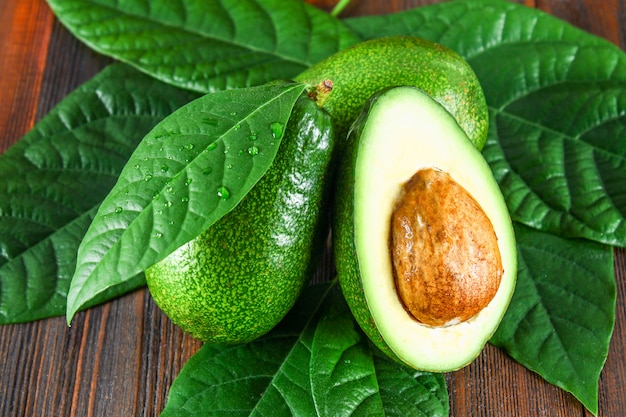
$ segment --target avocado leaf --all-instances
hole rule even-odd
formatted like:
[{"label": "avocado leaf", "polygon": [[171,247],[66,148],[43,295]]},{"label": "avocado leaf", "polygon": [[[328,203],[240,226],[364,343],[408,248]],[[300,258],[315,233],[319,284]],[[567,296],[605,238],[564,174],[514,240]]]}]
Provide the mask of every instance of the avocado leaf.
[{"label": "avocado leaf", "polygon": [[430,39],[454,49],[468,61],[476,73],[484,90],[490,112],[489,138],[483,152],[490,164],[505,196],[512,218],[518,222],[565,237],[581,237],[612,245],[626,247],[626,194],[623,186],[626,180],[626,54],[614,45],[543,12],[510,2],[498,0],[461,0],[417,8],[394,14],[346,19],[346,23],[364,39],[392,35],[412,35]]},{"label": "avocado leaf", "polygon": [[309,370],[310,350],[302,342],[304,334],[314,329],[314,322],[327,297],[332,284],[326,283],[308,287],[288,314],[272,331],[250,343],[231,346],[225,346],[207,343],[188,360],[170,387],[166,405],[159,417],[168,417],[185,415],[256,416],[269,415],[278,417],[295,415],[316,416],[312,396]]},{"label": "avocado leaf", "polygon": [[319,320],[313,334],[313,338],[307,344],[310,348],[311,354],[310,367],[312,392],[316,406],[317,414],[324,416],[333,414],[333,410],[339,410],[346,415],[381,415],[382,403],[380,396],[375,371],[372,352],[367,344],[363,343],[362,336],[349,310],[341,300],[341,294],[335,294],[334,299],[329,300],[326,314]]},{"label": "avocado leaf", "polygon": [[324,313],[317,322],[312,340],[302,339],[311,352],[310,369],[312,393],[318,416],[338,415],[349,416],[371,415],[376,416],[427,416],[432,417],[449,416],[449,403],[446,383],[443,374],[420,372],[391,360],[370,344],[354,319],[342,295],[339,291],[329,293]]},{"label": "avocado leaf", "polygon": [[173,3],[167,0],[142,1],[92,0],[47,0],[57,17],[75,36],[96,51],[130,64],[161,80],[183,88],[205,93],[223,89],[259,85],[272,80],[292,77],[313,64],[341,49],[358,42],[358,38],[337,19],[299,0],[225,0],[221,1],[183,0]]},{"label": "avocado leaf", "polygon": [[598,410],[598,379],[607,357],[615,319],[616,291],[612,247],[580,239],[566,239],[532,229],[522,225],[516,225],[519,270],[516,290],[508,310],[491,342],[507,351],[512,357],[550,382],[573,394],[595,415]]},{"label": "avocado leaf", "polygon": [[[0,324],[23,322],[65,314],[67,292],[76,262],[76,251],[83,236],[103,199],[111,189],[129,156],[146,133],[161,120],[179,107],[196,98],[197,94],[184,91],[159,82],[124,64],[113,64],[71,93],[0,157]],[[138,277],[127,285],[131,288],[143,284],[142,277]],[[105,301],[101,297],[94,302]]]},{"label": "avocado leaf", "polygon": [[252,416],[326,416],[377,415],[410,417],[415,416],[448,416],[448,397],[443,375],[416,372],[373,352],[351,316],[335,282],[310,286],[283,321],[268,334],[248,344],[232,346],[204,345],[185,365],[171,387],[167,403],[160,417],[201,414]]},{"label": "avocado leaf", "polygon": [[182,107],[166,118],[144,137],[122,171],[118,181],[104,200],[78,249],[77,266],[67,297],[67,314],[69,323],[74,313],[100,295],[126,283],[185,243],[196,237],[235,206],[264,174],[273,161],[281,141],[283,131],[296,101],[306,87],[302,83],[276,82],[260,86],[220,91],[203,96]]}]

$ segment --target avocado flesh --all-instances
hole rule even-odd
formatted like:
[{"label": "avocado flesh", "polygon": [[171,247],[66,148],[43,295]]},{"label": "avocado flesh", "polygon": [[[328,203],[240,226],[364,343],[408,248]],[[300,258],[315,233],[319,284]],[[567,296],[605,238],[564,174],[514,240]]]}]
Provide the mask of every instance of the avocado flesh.
[{"label": "avocado flesh", "polygon": [[[324,250],[329,227],[326,203],[329,181],[328,170],[334,143],[330,117],[311,100],[305,97],[297,101],[287,125],[276,159],[263,177],[233,210],[200,235],[145,271],[149,289],[156,303],[171,320],[194,338],[207,342],[226,344],[244,343],[255,339],[271,330],[288,312],[315,271],[319,254]],[[257,145],[262,152],[262,144]]]},{"label": "avocado flesh", "polygon": [[[512,225],[503,197],[488,165],[449,113],[422,90],[410,87],[398,87],[386,90],[374,96],[352,128],[348,152],[340,166],[337,179],[336,204],[333,222],[333,235],[338,278],[347,301],[355,317],[365,332],[379,348],[390,356],[417,369],[436,372],[445,372],[461,368],[471,362],[480,352],[499,324],[511,299],[516,279],[516,248]],[[497,237],[503,271],[499,286],[492,300],[476,315],[465,321],[445,326],[429,326],[420,323],[407,312],[396,291],[389,247],[390,219],[397,197],[405,183],[418,171],[425,168],[435,168],[447,173],[474,197],[490,220]]]},{"label": "avocado flesh", "polygon": [[[312,93],[320,105],[331,114],[336,125],[338,137],[343,138],[369,98],[375,93],[385,88],[397,86],[413,86],[422,89],[448,110],[455,118],[476,148],[482,149],[486,140],[488,127],[488,111],[483,91],[473,70],[463,57],[447,47],[431,41],[411,36],[394,36],[369,40],[343,50],[314,65],[297,76],[294,80],[316,86],[324,86],[324,80],[331,80],[332,86],[331,91],[321,92],[315,87]],[[340,141],[337,146],[342,147]]]}]

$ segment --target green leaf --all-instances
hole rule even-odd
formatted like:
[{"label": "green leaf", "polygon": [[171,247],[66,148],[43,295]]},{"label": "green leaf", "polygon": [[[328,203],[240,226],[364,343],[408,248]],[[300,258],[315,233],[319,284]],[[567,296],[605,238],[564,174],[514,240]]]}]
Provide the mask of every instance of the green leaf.
[{"label": "green leaf", "polygon": [[546,380],[572,393],[591,411],[596,414],[598,410],[598,379],[606,359],[615,320],[616,292],[612,251],[610,247],[585,240],[568,240],[518,225],[516,229],[519,271],[517,287],[509,309],[491,341],[494,345],[504,348],[511,356],[528,368],[538,373]]},{"label": "green leaf", "polygon": [[545,13],[510,2],[497,0],[463,0],[414,9],[393,15],[349,19],[346,23],[364,38],[408,34],[427,38],[446,45],[457,51],[468,60],[482,84],[490,111],[490,130],[487,144],[483,152],[501,186],[513,219],[521,223],[562,236],[586,238],[613,245],[626,246],[626,131],[626,54],[614,45],[600,38],[589,34]]},{"label": "green leaf", "polygon": [[383,406],[376,377],[372,353],[350,312],[341,295],[335,291],[323,317],[317,324],[311,344],[311,355],[310,368],[312,392],[318,416],[383,415]]},{"label": "green leaf", "polygon": [[[107,68],[69,95],[61,102],[29,132],[0,157],[0,323],[16,323],[65,314],[66,296],[75,266],[78,246],[100,203],[111,189],[128,158],[143,136],[155,125],[173,111],[198,96],[158,82],[123,64],[117,64]],[[140,286],[143,281],[141,277],[130,283],[130,287]]]},{"label": "green leaf", "polygon": [[[75,312],[100,294],[122,285],[184,244],[197,236],[234,207],[263,175],[272,163],[282,138],[282,131],[288,120],[295,102],[306,87],[302,84],[281,82],[254,87],[221,91],[203,96],[176,111],[156,126],[141,142],[125,166],[116,185],[102,203],[79,248],[77,266],[68,294],[67,307],[68,323]],[[254,154],[247,151],[253,144],[257,150]]]},{"label": "green leaf", "polygon": [[172,385],[166,406],[160,417],[199,415],[241,416],[354,416],[375,415],[411,417],[448,416],[448,398],[443,375],[416,372],[370,350],[366,337],[359,331],[334,282],[309,287],[285,319],[271,332],[251,343],[229,347],[206,344],[187,363]]},{"label": "green leaf", "polygon": [[310,369],[312,393],[319,416],[396,416],[400,417],[419,416],[449,416],[449,405],[446,384],[443,375],[417,371],[391,360],[378,351],[373,351],[366,337],[359,328],[340,292],[329,293],[327,310],[317,324],[311,344],[311,362]]},{"label": "green leaf", "polygon": [[206,344],[187,362],[171,386],[166,406],[160,416],[167,417],[196,415],[243,416],[317,416],[312,398],[309,369],[310,349],[302,343],[303,333],[310,332],[313,323],[325,301],[330,284],[321,284],[307,288],[294,307],[281,323],[267,335],[247,344],[229,347]]},{"label": "green leaf", "polygon": [[375,353],[374,358],[374,363],[380,388],[380,394],[383,404],[386,417],[403,417],[407,416],[424,417],[449,417],[449,398],[444,374],[417,371],[384,357],[381,353]]},{"label": "green leaf", "polygon": [[61,22],[78,38],[96,51],[128,63],[163,81],[185,88],[201,92],[210,92],[223,89],[259,85],[269,81],[294,77],[308,67],[339,50],[357,42],[358,38],[337,19],[299,0],[182,0],[174,3],[167,0],[138,0],[121,2],[116,0],[47,0],[52,9]]}]

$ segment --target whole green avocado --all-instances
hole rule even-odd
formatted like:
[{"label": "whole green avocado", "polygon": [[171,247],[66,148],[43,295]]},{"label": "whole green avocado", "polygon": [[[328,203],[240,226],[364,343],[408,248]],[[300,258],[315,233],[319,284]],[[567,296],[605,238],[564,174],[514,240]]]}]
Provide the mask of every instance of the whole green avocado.
[{"label": "whole green avocado", "polygon": [[148,287],[156,303],[170,319],[193,337],[206,342],[225,344],[244,343],[255,339],[271,330],[291,308],[315,271],[318,257],[324,250],[329,225],[326,203],[330,179],[329,168],[334,144],[332,124],[329,115],[306,96],[297,101],[289,120],[276,158],[271,167],[235,209],[200,235],[145,271]]},{"label": "whole green avocado", "polygon": [[420,38],[407,36],[391,36],[366,41],[341,51],[316,64],[295,77],[295,81],[303,82],[312,85],[311,95],[322,107],[330,113],[336,125],[338,137],[345,138],[350,127],[361,111],[368,99],[375,93],[385,88],[397,86],[414,86],[424,91],[451,113],[476,148],[481,150],[486,140],[488,127],[488,110],[482,88],[472,68],[458,53],[440,44]]}]

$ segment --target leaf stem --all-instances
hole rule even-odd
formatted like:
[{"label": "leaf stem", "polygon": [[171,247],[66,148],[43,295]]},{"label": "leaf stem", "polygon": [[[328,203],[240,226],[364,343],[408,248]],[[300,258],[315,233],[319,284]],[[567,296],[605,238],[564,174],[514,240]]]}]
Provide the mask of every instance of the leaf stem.
[{"label": "leaf stem", "polygon": [[333,8],[330,13],[331,16],[337,17],[349,4],[351,0],[340,0]]}]

